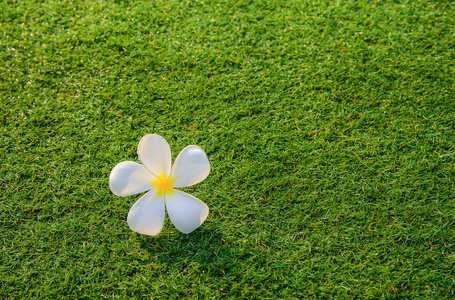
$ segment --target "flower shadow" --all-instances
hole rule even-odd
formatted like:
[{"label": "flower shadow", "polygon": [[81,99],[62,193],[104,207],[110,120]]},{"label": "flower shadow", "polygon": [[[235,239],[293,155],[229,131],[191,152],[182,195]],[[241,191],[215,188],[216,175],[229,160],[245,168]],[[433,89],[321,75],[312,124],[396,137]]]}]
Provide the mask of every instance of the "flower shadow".
[{"label": "flower shadow", "polygon": [[204,228],[200,228],[192,233],[187,235],[176,232],[168,234],[163,234],[155,238],[146,238],[142,240],[141,248],[149,252],[154,258],[156,262],[166,265],[174,270],[180,271],[183,273],[194,271],[204,273],[209,276],[222,277],[226,272],[243,255],[239,249],[232,248],[227,244],[223,232],[218,229],[214,230]]}]

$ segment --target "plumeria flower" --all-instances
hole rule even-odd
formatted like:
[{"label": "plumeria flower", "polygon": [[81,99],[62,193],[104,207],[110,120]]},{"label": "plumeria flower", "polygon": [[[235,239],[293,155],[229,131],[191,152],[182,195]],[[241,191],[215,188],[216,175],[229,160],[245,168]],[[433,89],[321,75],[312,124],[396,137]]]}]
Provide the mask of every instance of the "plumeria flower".
[{"label": "plumeria flower", "polygon": [[148,134],[141,139],[138,146],[137,153],[142,165],[131,161],[125,161],[118,164],[112,169],[109,180],[109,187],[116,196],[128,196],[147,191],[133,206],[130,210],[127,217],[127,223],[132,230],[139,233],[153,236],[159,234],[163,228],[165,216],[165,206],[171,221],[177,229],[183,233],[187,234],[193,231],[203,223],[208,215],[209,209],[207,205],[196,197],[175,189],[194,185],[204,180],[210,172],[210,165],[206,154],[200,147],[193,145],[188,146],[180,152],[171,169],[171,153],[170,146],[163,137],[155,134]]}]

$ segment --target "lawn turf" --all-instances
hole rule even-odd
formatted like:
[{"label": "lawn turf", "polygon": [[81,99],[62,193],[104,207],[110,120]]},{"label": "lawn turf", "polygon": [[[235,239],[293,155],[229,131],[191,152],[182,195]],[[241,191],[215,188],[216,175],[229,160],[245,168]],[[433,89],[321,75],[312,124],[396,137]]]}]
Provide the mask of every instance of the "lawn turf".
[{"label": "lawn turf", "polygon": [[[452,1],[149,1],[38,1],[6,0],[0,2],[0,126],[1,133],[0,256],[0,298],[7,299],[299,299],[304,298],[325,299],[449,299],[455,297],[455,166],[455,9]],[[136,149],[141,136],[155,132],[167,139],[175,156],[185,145],[197,144],[207,152],[213,170],[206,181],[184,190],[206,202],[211,209],[207,221],[189,236],[179,233],[167,219],[162,233],[155,238],[131,232],[125,221],[129,209],[140,196],[115,197],[108,188],[109,172],[117,163],[125,160],[138,161]]]}]

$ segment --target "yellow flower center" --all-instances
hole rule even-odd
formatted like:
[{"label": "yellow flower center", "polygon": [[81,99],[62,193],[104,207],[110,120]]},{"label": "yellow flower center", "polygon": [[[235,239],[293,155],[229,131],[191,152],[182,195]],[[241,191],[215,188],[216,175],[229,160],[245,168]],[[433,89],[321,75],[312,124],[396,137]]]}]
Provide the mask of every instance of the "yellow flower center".
[{"label": "yellow flower center", "polygon": [[162,174],[158,176],[158,178],[153,181],[151,184],[157,188],[157,194],[161,196],[165,195],[166,194],[172,194],[174,191],[172,187],[174,183],[174,178],[172,177],[168,177],[164,174]]}]

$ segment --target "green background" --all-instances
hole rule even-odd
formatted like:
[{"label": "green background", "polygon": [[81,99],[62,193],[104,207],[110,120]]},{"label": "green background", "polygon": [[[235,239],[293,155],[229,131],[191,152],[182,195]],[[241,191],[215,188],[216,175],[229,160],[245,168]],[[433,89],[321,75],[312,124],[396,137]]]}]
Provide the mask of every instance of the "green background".
[{"label": "green background", "polygon": [[[0,184],[0,297],[8,299],[299,299],[304,298],[327,299],[447,299],[455,297],[454,245],[455,189],[455,6],[453,1],[173,1],[28,1],[2,0],[0,6]],[[193,143],[205,149],[213,170],[204,182],[183,190],[199,198],[211,208],[207,221],[189,236],[179,233],[167,219],[162,233],[155,238],[131,232],[126,223],[127,211],[141,195],[120,198],[111,193],[107,184],[111,168],[123,160],[138,161],[136,151],[139,140],[147,133],[158,133],[170,143],[174,158],[182,148]]]}]

